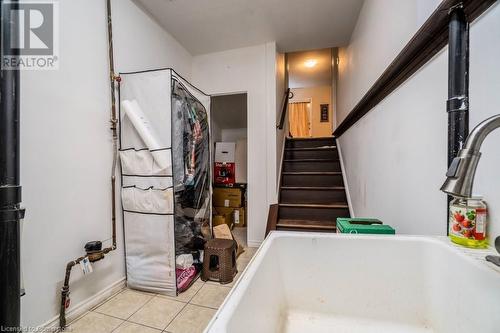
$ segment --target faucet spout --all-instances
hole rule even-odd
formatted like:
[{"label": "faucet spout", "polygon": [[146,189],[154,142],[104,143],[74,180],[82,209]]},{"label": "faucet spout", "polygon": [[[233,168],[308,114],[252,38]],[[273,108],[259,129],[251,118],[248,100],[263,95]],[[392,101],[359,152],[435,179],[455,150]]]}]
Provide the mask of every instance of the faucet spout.
[{"label": "faucet spout", "polygon": [[485,120],[475,127],[468,137],[464,147],[459,152],[457,157],[452,162],[446,174],[447,178],[440,190],[455,197],[471,197],[475,174],[480,157],[481,157],[480,148],[486,137],[494,130],[500,127],[500,115],[496,115]]}]

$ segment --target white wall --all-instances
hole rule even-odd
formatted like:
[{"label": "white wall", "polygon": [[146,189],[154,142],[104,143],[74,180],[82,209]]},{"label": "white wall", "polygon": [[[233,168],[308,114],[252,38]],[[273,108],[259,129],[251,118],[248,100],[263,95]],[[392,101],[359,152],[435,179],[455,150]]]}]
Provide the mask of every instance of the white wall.
[{"label": "white wall", "polygon": [[222,129],[222,131],[221,135],[222,139],[221,141],[228,142],[235,142],[242,139],[247,139],[247,128],[233,128],[231,129]]},{"label": "white wall", "polygon": [[248,173],[247,169],[248,165],[248,151],[247,128],[232,128],[230,129],[222,129],[221,137],[221,141],[226,142],[232,142],[236,143],[235,156],[235,179],[236,183],[248,183]]},{"label": "white wall", "polygon": [[[445,235],[446,231],[446,196],[439,191],[446,171],[447,131],[446,101],[447,97],[447,50],[445,49],[344,134],[340,138],[354,214],[358,216],[375,216],[396,227],[398,233]],[[414,1],[366,0],[350,45],[341,51],[338,105],[339,117],[343,119],[423,22],[437,5],[437,1],[417,2],[417,11],[409,10],[415,5]],[[471,26],[470,101],[471,130],[479,121],[499,112],[498,103],[500,59],[500,6],[497,4]],[[500,234],[500,198],[497,172],[500,161],[500,153],[496,147],[500,141],[500,130],[488,137],[483,147],[483,157],[478,170],[474,192],[483,194],[490,207],[491,234],[492,238]],[[391,6],[391,11],[381,12],[383,6]],[[385,30],[397,24],[398,29]]]},{"label": "white wall", "polygon": [[216,123],[218,122],[213,121],[213,117],[212,119],[211,126],[211,133],[212,141],[214,142],[218,142],[222,141],[222,130],[218,124]]},{"label": "white wall", "polygon": [[359,15],[357,23],[348,46],[343,48],[339,48],[339,76],[340,80],[338,90],[339,98],[337,102],[337,125],[341,122],[368,90],[436,7],[440,0],[366,0]]},{"label": "white wall", "polygon": [[[21,136],[23,204],[27,209],[22,246],[22,261],[27,295],[22,298],[22,325],[36,326],[46,322],[58,315],[60,300],[60,290],[67,262],[83,255],[83,245],[90,240],[105,240],[111,237],[110,171],[112,154],[109,121],[110,108],[105,1],[97,0],[60,1],[61,62],[59,71],[26,71],[21,73]],[[177,42],[141,11],[130,0],[113,0],[114,37],[117,71],[127,71],[147,68],[173,66],[183,75],[190,76],[191,57]],[[71,281],[71,308],[125,277],[121,220],[117,220],[119,249],[108,255],[106,259],[94,265],[94,273],[84,278],[78,266],[74,268]],[[109,239],[104,245],[110,245]]]},{"label": "white wall", "polygon": [[248,241],[250,245],[259,243],[264,239],[269,203],[275,200],[276,190],[276,148],[274,144],[268,144],[276,142],[276,130],[275,126],[276,110],[276,88],[275,77],[276,47],[274,42],[255,46],[197,56],[193,58],[192,82],[208,93],[217,94],[244,92],[248,94],[247,102],[248,130]]}]

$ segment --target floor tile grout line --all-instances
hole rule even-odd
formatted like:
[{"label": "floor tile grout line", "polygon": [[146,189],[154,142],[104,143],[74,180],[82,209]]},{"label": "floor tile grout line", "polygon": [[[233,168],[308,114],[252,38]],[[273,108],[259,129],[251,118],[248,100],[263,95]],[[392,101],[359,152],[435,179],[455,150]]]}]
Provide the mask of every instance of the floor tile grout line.
[{"label": "floor tile grout line", "polygon": [[204,308],[208,309],[215,310],[217,311],[220,307],[220,306],[217,308],[207,306],[203,305],[201,305],[193,303],[188,303],[191,305]]},{"label": "floor tile grout line", "polygon": [[[130,320],[130,319],[133,315],[126,320],[127,321],[136,324],[152,328],[158,330],[163,331],[173,320],[169,321],[165,327],[165,328],[161,329],[147,325]],[[178,301],[169,299],[165,299],[171,301],[183,304],[182,308],[179,311],[174,318],[178,315],[177,314],[181,312],[185,307],[188,303],[186,302]],[[160,296],[160,294],[156,294],[155,297],[152,298],[151,301],[155,298],[158,297],[160,299],[164,299],[160,297],[157,296]],[[137,313],[139,311],[138,309]],[[146,304],[143,306],[144,307]]]},{"label": "floor tile grout line", "polygon": [[95,312],[104,315],[114,318],[122,320],[127,321],[137,312],[141,309],[155,297],[153,296],[152,298],[145,303],[138,309],[134,312],[128,317],[126,319],[115,316],[101,312],[97,311],[97,309],[88,312]]},{"label": "floor tile grout line", "polygon": [[154,296],[153,296],[146,302],[141,306],[126,319],[127,322],[131,317],[142,309],[146,306],[146,304],[150,303],[155,297],[158,294],[154,294]]},{"label": "floor tile grout line", "polygon": [[[151,298],[138,309],[125,319],[97,311],[98,307],[93,310],[89,311],[84,315],[86,315],[90,312],[94,312],[105,316],[120,320],[123,322],[118,326],[110,332],[113,332],[121,326],[126,322],[129,322],[143,326],[148,327],[159,330],[161,329],[156,328],[146,325],[129,320],[133,315],[139,311],[150,302],[155,298],[161,294],[154,294]],[[181,301],[173,299],[170,300],[183,304],[183,306],[179,312],[175,316],[166,326],[165,329],[171,324],[186,307],[189,304],[198,306],[200,305],[190,303],[196,294],[202,289],[206,282],[203,282],[203,284],[193,296],[192,296],[190,301],[186,302]],[[125,288],[113,296],[108,300],[104,301],[103,304],[125,291],[131,289]],[[202,306],[206,308],[213,309],[213,308]],[[135,290],[130,290],[133,292]]]},{"label": "floor tile grout line", "polygon": [[155,294],[157,295],[153,298],[166,299],[164,300],[169,300],[181,303],[189,303],[181,300],[179,300],[171,296],[168,296],[160,294]]},{"label": "floor tile grout line", "polygon": [[124,292],[127,288],[128,287],[124,286],[118,291],[109,297],[102,301],[98,304],[92,307],[89,311],[89,312],[93,312],[96,309],[100,307],[109,301],[113,299],[120,294]]},{"label": "floor tile grout line", "polygon": [[88,312],[92,312],[102,315],[116,319],[123,320],[121,321],[125,321],[127,320],[116,316],[111,315],[96,311],[90,311]]},{"label": "floor tile grout line", "polygon": [[185,303],[183,307],[181,309],[170,321],[163,330],[164,332],[172,322],[180,315],[189,304],[190,303]]},{"label": "floor tile grout line", "polygon": [[126,320],[128,321],[124,321],[126,322],[134,324],[145,327],[153,329],[159,331],[163,331],[164,329],[159,328],[144,324],[135,322],[134,321]]},{"label": "floor tile grout line", "polygon": [[125,321],[123,321],[114,329],[109,333],[112,333],[114,332],[125,323],[128,321],[123,320]]},{"label": "floor tile grout line", "polygon": [[187,303],[190,304],[191,302],[195,297],[201,290],[206,284],[206,281],[201,280],[201,276],[199,279],[203,282],[202,286],[199,288],[189,300]]},{"label": "floor tile grout line", "polygon": [[[113,332],[124,323],[126,322],[132,322],[130,321],[129,320],[130,318],[141,309],[148,303],[153,299],[154,299],[155,296],[152,296],[148,301],[144,303],[141,307],[134,312],[126,319],[118,318],[119,319],[124,320],[118,327],[111,331],[112,332]],[[118,317],[110,316],[111,317],[117,318]],[[137,324],[139,323],[137,323],[133,322],[131,323]],[[140,324],[140,325],[145,326],[147,325],[144,325]],[[154,295],[156,295],[155,293]]]}]

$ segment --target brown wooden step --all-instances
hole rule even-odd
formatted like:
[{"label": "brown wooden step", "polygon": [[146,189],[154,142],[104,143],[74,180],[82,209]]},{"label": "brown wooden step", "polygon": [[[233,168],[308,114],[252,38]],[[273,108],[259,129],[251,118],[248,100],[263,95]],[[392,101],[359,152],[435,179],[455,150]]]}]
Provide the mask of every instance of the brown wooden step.
[{"label": "brown wooden step", "polygon": [[293,159],[289,160],[284,160],[283,171],[288,172],[315,171],[341,171],[340,161],[337,159]]},{"label": "brown wooden step", "polygon": [[280,203],[308,203],[327,204],[336,202],[347,203],[346,195],[344,186],[324,187],[304,187],[282,186],[280,190]]},{"label": "brown wooden step", "polygon": [[337,148],[334,146],[325,146],[327,147],[305,148],[285,148],[285,153],[284,160],[299,159],[339,159]]},{"label": "brown wooden step", "polygon": [[290,186],[295,187],[327,187],[344,186],[343,181],[342,172],[282,172],[282,186],[286,187]]},{"label": "brown wooden step", "polygon": [[277,230],[290,231],[306,231],[329,232],[336,232],[336,226],[335,222],[329,221],[319,221],[305,220],[283,219],[279,219],[277,225]]},{"label": "brown wooden step", "polygon": [[350,217],[348,206],[346,203],[318,204],[309,204],[297,203],[289,204],[280,202],[278,215],[280,219],[312,220],[319,221],[335,221],[339,217]]},{"label": "brown wooden step", "polygon": [[288,138],[286,141],[286,147],[289,148],[308,148],[315,147],[330,146],[335,144],[335,141],[333,137],[323,137],[321,138]]}]

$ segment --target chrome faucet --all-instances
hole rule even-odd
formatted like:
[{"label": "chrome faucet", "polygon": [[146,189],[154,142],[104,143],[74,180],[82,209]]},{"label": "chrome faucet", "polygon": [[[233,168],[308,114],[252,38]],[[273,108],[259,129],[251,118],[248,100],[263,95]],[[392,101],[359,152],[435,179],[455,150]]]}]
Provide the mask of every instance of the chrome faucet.
[{"label": "chrome faucet", "polygon": [[[494,130],[500,127],[500,114],[487,119],[474,128],[466,140],[465,147],[460,150],[457,157],[454,158],[446,174],[447,178],[440,190],[455,197],[471,197],[474,179],[478,163],[481,156],[480,148],[485,138]],[[485,259],[500,267],[500,257],[488,255]],[[496,249],[500,254],[500,237],[497,237],[495,244]]]},{"label": "chrome faucet", "polygon": [[496,115],[482,122],[474,128],[466,140],[465,147],[460,150],[457,157],[454,158],[446,174],[447,178],[440,190],[455,197],[471,197],[474,179],[478,163],[481,156],[480,148],[485,138],[494,130],[500,127],[500,115]]}]

